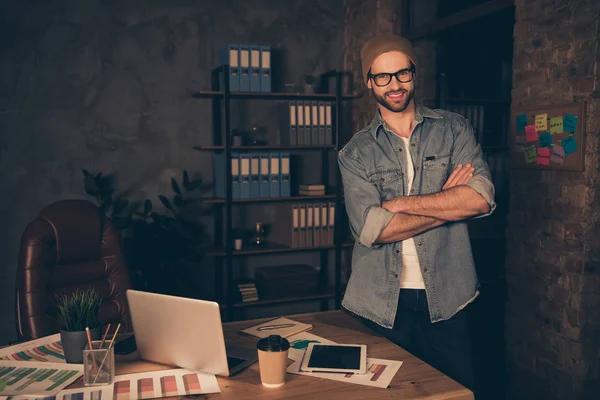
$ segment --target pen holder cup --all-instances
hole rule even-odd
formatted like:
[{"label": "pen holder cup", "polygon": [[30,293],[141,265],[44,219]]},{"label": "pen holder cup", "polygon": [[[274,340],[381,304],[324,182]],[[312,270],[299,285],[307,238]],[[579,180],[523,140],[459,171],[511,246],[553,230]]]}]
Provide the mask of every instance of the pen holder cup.
[{"label": "pen holder cup", "polygon": [[84,380],[84,386],[95,386],[112,384],[115,374],[115,370],[114,347],[109,346],[110,342],[106,341],[102,344],[102,341],[92,341],[92,349],[90,349],[88,344],[83,351]]}]

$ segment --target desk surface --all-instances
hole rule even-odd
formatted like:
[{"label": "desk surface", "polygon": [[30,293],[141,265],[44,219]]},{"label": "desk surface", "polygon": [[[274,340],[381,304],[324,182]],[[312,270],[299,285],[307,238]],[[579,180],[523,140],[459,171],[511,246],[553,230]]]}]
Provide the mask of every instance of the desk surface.
[{"label": "desk surface", "polygon": [[[404,361],[388,389],[376,388],[287,373],[285,386],[277,389],[269,389],[262,386],[257,362],[235,375],[227,378],[217,377],[222,393],[201,396],[208,399],[258,399],[325,398],[329,399],[338,398],[363,400],[369,398],[386,399],[390,398],[413,399],[450,399],[473,400],[472,392],[386,339],[377,335],[359,321],[343,311],[338,310],[318,313],[294,315],[289,318],[314,325],[311,333],[339,343],[366,343],[369,357]],[[240,329],[254,325],[264,320],[224,323],[224,332],[227,343],[248,347],[255,347],[256,339],[239,333]],[[140,361],[117,363],[117,374],[123,374],[172,368]]]}]

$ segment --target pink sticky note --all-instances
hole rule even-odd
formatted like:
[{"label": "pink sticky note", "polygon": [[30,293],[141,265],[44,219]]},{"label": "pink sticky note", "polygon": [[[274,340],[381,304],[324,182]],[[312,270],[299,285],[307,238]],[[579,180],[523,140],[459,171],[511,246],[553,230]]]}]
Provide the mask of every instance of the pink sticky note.
[{"label": "pink sticky note", "polygon": [[538,148],[537,151],[537,155],[539,156],[546,157],[550,157],[550,148]]},{"label": "pink sticky note", "polygon": [[537,164],[541,165],[548,166],[550,162],[550,158],[546,157],[537,156]]},{"label": "pink sticky note", "polygon": [[563,164],[565,156],[564,148],[562,146],[558,145],[554,145],[552,149],[551,161],[554,163],[561,165]]},{"label": "pink sticky note", "polygon": [[535,128],[535,125],[528,125],[525,127],[526,137],[526,141],[529,142],[533,142],[538,140],[538,137],[537,132]]}]

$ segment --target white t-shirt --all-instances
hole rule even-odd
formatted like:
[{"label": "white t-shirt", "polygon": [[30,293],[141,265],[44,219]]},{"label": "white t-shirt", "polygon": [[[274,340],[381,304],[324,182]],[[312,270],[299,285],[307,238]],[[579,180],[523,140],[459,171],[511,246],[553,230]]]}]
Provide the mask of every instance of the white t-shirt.
[{"label": "white t-shirt", "polygon": [[[402,255],[403,269],[400,286],[401,288],[414,289],[423,289],[425,288],[415,245],[413,238],[403,240],[402,247]],[[400,137],[404,142],[406,158],[406,165],[405,169],[407,177],[407,181],[408,185],[406,193],[410,192],[414,178],[414,168],[410,152],[409,138]]]}]

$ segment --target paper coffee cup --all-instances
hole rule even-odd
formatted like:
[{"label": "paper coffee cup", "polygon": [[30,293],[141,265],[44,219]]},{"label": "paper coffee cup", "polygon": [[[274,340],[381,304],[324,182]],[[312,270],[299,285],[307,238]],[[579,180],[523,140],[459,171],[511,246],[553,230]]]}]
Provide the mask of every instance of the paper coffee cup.
[{"label": "paper coffee cup", "polygon": [[265,387],[274,388],[281,387],[285,382],[288,354],[290,345],[287,339],[283,338],[279,335],[270,335],[269,337],[259,340],[257,346],[260,374],[262,383]]}]

